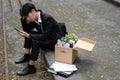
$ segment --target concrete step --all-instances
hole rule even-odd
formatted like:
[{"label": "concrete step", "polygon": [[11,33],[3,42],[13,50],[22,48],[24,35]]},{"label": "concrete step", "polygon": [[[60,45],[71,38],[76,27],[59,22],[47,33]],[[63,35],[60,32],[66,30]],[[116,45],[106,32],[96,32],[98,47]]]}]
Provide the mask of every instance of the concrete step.
[{"label": "concrete step", "polygon": [[10,0],[10,2],[12,9],[13,12],[18,11],[20,7],[20,4],[18,0]]},{"label": "concrete step", "polygon": [[32,0],[18,0],[18,1],[20,5],[21,6],[26,3],[28,2],[32,2]]},{"label": "concrete step", "polygon": [[5,6],[4,11],[4,13],[8,13],[13,11],[12,5],[11,4],[11,0],[4,0],[3,6]]},{"label": "concrete step", "polygon": [[3,30],[3,7],[2,0],[0,0],[0,80],[4,79],[3,80],[5,79],[5,61],[4,48],[4,39],[3,35],[4,37]]},{"label": "concrete step", "polygon": [[[44,51],[45,57],[47,61],[47,62],[49,65],[49,66],[53,64],[55,61],[55,55],[54,51],[51,51],[47,50],[49,51]],[[76,72],[67,78],[62,77],[58,75],[54,74],[53,75],[55,79],[56,80],[77,80],[81,77],[77,75],[81,74]],[[76,64],[77,65],[80,60],[80,59],[77,58],[74,64]],[[81,78],[81,80],[82,80],[82,79]]]},{"label": "concrete step", "polygon": [[[52,75],[41,69],[42,65],[44,67],[46,64],[43,58],[42,59],[40,54],[38,58],[38,59],[35,65],[37,69],[37,70],[36,74],[32,74],[25,76],[18,76],[17,77],[16,72],[19,70],[23,69],[27,64],[28,63],[20,64],[14,64],[14,60],[19,57],[23,56],[23,54],[24,52],[22,47],[21,44],[23,40],[18,35],[13,29],[15,28],[13,27],[18,27],[18,24],[20,24],[19,18],[20,19],[18,11],[19,11],[20,5],[21,4],[23,4],[29,1],[27,0],[19,0],[22,2],[11,0],[2,0],[4,1],[3,6],[3,7],[7,9],[4,10],[5,17],[4,15],[4,23],[5,33],[6,33],[4,37],[5,37],[6,44],[3,44],[6,46],[5,55],[6,55],[4,59],[5,59],[6,63],[5,61],[5,75],[1,74],[0,74],[0,80],[4,80],[4,79],[5,78],[5,80],[50,80],[54,80]],[[1,70],[3,70],[1,66],[3,65],[0,65],[0,71],[1,72],[2,72]],[[2,43],[3,42],[0,42],[0,46]],[[3,78],[1,76],[5,77]],[[11,9],[10,11],[8,10]],[[1,59],[1,54],[0,57]],[[41,55],[41,52],[40,53]]]}]

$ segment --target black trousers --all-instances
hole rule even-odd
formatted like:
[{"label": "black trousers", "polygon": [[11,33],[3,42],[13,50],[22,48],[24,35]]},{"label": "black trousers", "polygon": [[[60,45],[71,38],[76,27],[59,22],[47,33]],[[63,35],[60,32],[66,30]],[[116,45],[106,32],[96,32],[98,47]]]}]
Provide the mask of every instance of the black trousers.
[{"label": "black trousers", "polygon": [[[50,39],[49,38],[43,41],[41,40],[34,40],[29,38],[25,38],[24,44],[24,48],[28,49],[32,49],[31,50],[30,60],[36,61],[38,57],[39,50],[40,48],[43,49],[54,49],[54,46],[57,41],[56,42]],[[32,29],[37,28],[34,26],[39,26],[35,24],[37,23],[29,23],[29,25],[26,21],[26,19],[22,19],[24,20],[21,19],[22,26],[23,30],[28,33],[37,34],[39,33],[35,31]]]},{"label": "black trousers", "polygon": [[34,40],[29,38],[25,38],[24,47],[24,48],[29,49],[31,49],[30,60],[36,61],[38,57],[40,47],[42,49],[54,49],[54,46],[56,42],[52,41],[54,40],[47,39],[43,41],[38,40],[40,41],[36,40]]}]

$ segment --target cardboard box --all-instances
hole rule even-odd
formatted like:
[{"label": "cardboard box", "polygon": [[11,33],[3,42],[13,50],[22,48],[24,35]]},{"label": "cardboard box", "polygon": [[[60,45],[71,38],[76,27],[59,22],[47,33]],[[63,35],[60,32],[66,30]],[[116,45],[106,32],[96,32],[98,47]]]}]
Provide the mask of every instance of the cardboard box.
[{"label": "cardboard box", "polygon": [[73,50],[72,48],[67,48],[61,47],[56,44],[55,47],[55,61],[66,63],[71,64],[74,62],[77,56],[77,50]]},{"label": "cardboard box", "polygon": [[79,50],[86,53],[91,53],[96,43],[96,41],[86,38],[80,38],[74,46],[73,48],[67,48],[61,47],[56,44],[55,47],[55,61],[66,63],[71,64],[74,62],[77,56],[77,51]]}]

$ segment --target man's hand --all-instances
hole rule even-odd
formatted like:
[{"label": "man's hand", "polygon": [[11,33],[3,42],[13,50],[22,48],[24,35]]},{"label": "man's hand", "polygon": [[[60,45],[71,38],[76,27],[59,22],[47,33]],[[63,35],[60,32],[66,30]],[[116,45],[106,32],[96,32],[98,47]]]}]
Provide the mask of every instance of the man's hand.
[{"label": "man's hand", "polygon": [[20,36],[29,38],[29,34],[27,32],[23,31],[19,31],[18,34],[20,34]]}]

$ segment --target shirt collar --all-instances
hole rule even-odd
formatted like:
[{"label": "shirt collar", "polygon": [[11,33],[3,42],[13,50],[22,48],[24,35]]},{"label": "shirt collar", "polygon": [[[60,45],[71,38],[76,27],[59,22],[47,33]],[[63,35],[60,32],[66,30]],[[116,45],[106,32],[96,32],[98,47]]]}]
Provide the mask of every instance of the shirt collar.
[{"label": "shirt collar", "polygon": [[40,16],[40,12],[37,13],[39,13],[37,22],[42,23],[42,20]]}]

